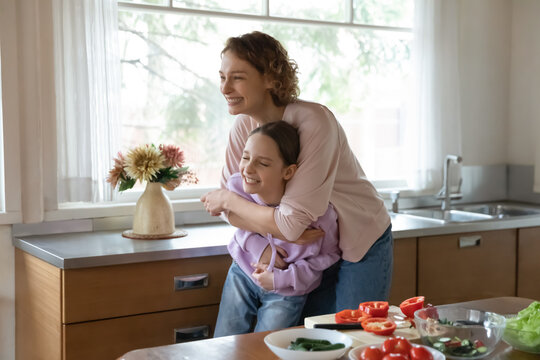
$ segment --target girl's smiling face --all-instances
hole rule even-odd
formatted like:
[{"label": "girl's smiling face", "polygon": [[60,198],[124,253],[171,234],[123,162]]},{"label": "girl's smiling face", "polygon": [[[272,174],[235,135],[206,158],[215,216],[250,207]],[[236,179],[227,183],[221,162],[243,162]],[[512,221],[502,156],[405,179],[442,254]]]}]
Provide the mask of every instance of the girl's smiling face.
[{"label": "girl's smiling face", "polygon": [[244,114],[256,118],[266,110],[269,106],[273,106],[273,102],[270,94],[268,90],[271,88],[271,82],[252,65],[247,61],[243,60],[230,51],[226,51],[222,56],[221,68],[219,72],[221,81],[220,89],[228,104],[229,113],[232,115]]},{"label": "girl's smiling face", "polygon": [[239,166],[242,179],[243,188],[246,193],[253,194],[257,194],[262,201],[269,205],[278,205],[285,190],[286,181],[293,177],[297,165],[294,164],[286,166],[279,151],[278,146],[272,138],[259,132],[250,136],[247,140]]}]

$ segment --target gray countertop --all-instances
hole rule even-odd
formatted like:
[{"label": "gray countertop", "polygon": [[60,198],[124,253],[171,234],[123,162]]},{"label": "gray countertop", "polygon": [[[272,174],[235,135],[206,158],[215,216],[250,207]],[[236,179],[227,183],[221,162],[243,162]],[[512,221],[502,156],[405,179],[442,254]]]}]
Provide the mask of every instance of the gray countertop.
[{"label": "gray countertop", "polygon": [[[227,245],[234,232],[235,228],[225,223],[187,225],[180,227],[188,232],[187,237],[163,240],[135,240],[122,237],[120,230],[116,231],[83,232],[13,237],[13,245],[18,248],[62,269],[69,269],[152,261],[176,259],[227,254]],[[408,215],[392,213],[392,230],[395,239],[414,237],[483,231],[540,226],[540,216],[528,216],[505,219],[498,219],[464,223],[441,223]]]}]

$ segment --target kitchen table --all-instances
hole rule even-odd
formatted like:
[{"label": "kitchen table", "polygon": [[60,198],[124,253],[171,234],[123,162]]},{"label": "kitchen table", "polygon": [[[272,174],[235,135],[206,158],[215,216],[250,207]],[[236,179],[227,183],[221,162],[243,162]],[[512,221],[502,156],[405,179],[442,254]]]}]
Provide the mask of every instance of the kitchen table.
[{"label": "kitchen table", "polygon": [[[279,359],[268,348],[264,343],[264,338],[270,331],[202,340],[178,344],[129,351],[118,360],[181,360],[193,360],[197,359],[212,360],[216,359],[253,360],[272,360]],[[452,304],[454,305],[479,310],[496,312],[500,314],[508,314],[515,313],[529,305],[534,300],[525,298],[511,297],[499,297]],[[496,349],[488,358],[495,360],[525,360],[534,359],[538,360],[540,356],[526,353],[515,350],[501,340]],[[348,359],[348,354],[341,359]]]}]

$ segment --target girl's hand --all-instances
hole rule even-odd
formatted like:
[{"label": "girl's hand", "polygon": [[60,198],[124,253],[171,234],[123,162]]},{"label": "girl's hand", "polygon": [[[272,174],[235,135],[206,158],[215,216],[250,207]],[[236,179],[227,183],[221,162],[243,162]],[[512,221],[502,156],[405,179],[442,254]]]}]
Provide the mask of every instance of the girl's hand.
[{"label": "girl's hand", "polygon": [[324,231],[320,229],[306,229],[298,239],[293,242],[300,245],[309,244],[310,244],[316,241],[321,238],[325,235]]},{"label": "girl's hand", "polygon": [[[275,260],[274,267],[283,270],[288,267],[288,263],[283,260],[283,258],[287,258],[288,254],[282,247],[276,246],[276,256]],[[269,265],[271,260],[272,252],[270,245],[267,245],[260,257],[258,265]]]},{"label": "girl's hand", "polygon": [[264,264],[257,264],[253,263],[252,265],[255,269],[252,275],[258,284],[265,290],[270,291],[274,289],[274,276],[273,272],[267,271],[268,265]]},{"label": "girl's hand", "polygon": [[223,189],[218,189],[209,192],[200,197],[200,201],[204,203],[205,210],[213,216],[219,216],[221,212],[226,211],[225,205],[227,198],[231,195],[230,191]]}]

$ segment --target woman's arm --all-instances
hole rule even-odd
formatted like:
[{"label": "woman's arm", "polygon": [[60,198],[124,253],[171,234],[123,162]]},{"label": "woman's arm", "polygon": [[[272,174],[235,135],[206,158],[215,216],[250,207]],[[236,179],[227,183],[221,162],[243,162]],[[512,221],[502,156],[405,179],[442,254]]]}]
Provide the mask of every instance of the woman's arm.
[{"label": "woman's arm", "polygon": [[247,200],[233,192],[223,189],[218,189],[210,192],[202,196],[201,200],[204,204],[206,211],[214,216],[218,216],[222,212],[226,212],[230,224],[234,226],[245,230],[262,234],[272,234],[275,238],[285,239],[278,228],[274,219],[274,208],[260,205]]},{"label": "woman's arm", "polygon": [[262,234],[272,234],[274,238],[282,239],[294,242],[298,244],[309,244],[324,236],[324,231],[320,229],[306,229],[298,239],[286,239],[277,226],[274,215],[275,208],[259,205],[253,202],[247,200],[235,193],[224,189],[218,189],[210,192],[202,196],[201,200],[204,204],[206,211],[213,216],[219,216],[222,212],[226,212],[229,223],[234,226],[245,230]]}]

